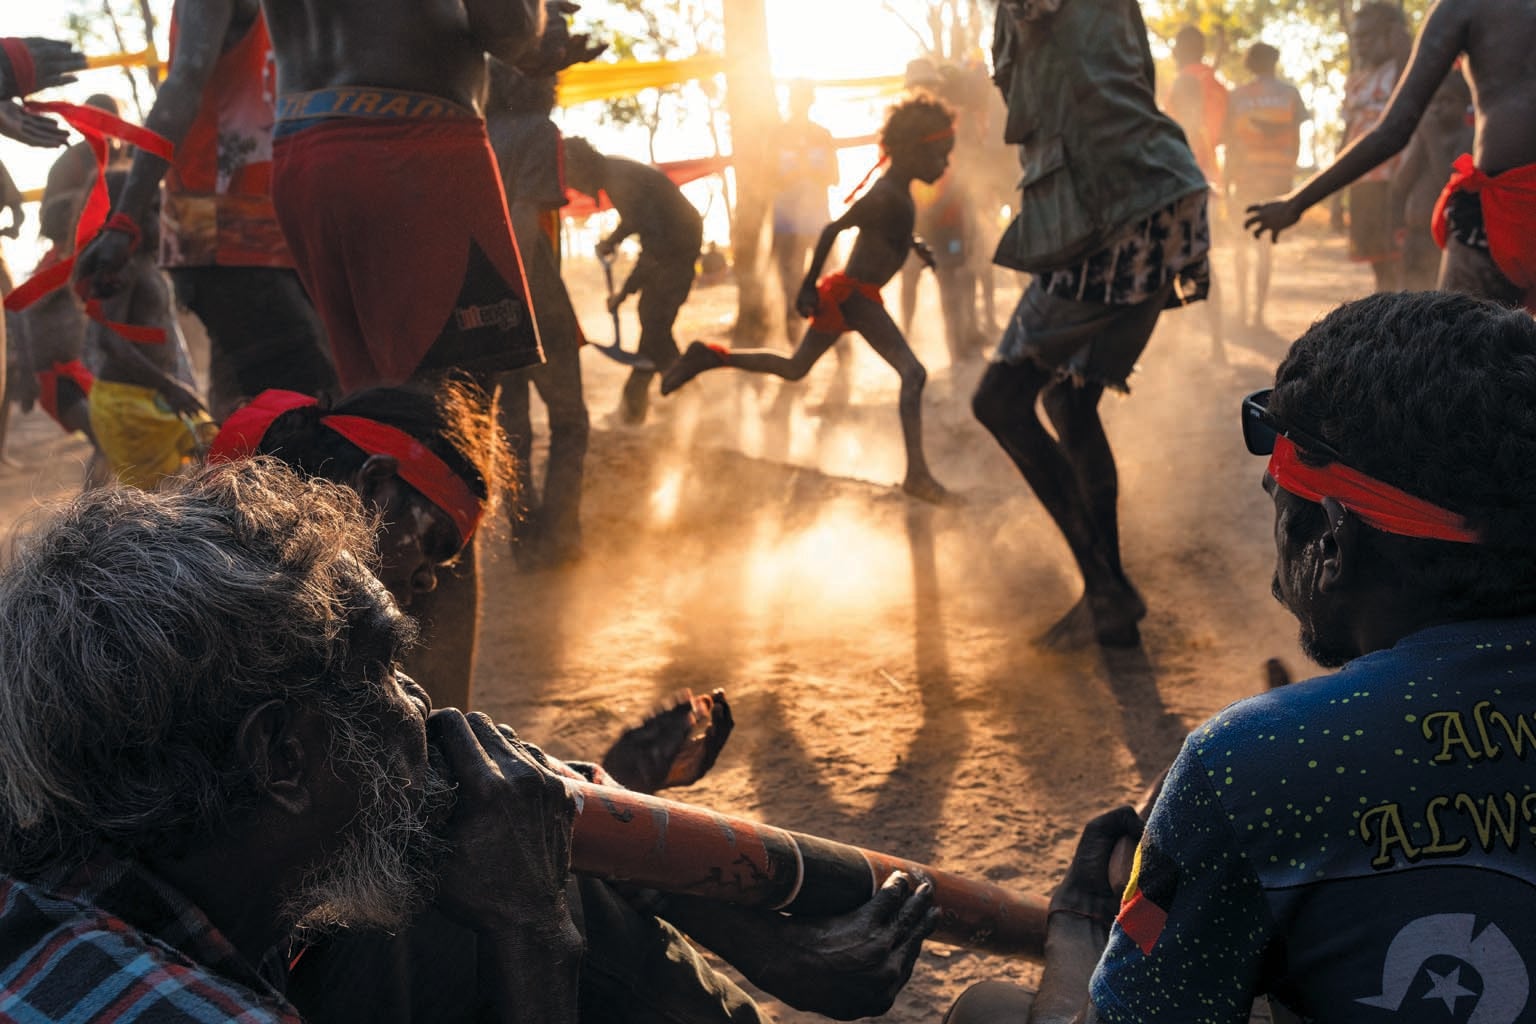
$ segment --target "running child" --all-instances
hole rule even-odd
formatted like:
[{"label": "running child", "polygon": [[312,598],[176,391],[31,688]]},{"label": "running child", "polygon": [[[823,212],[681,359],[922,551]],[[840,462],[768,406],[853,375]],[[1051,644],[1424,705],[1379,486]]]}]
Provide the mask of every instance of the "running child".
[{"label": "running child", "polygon": [[[882,303],[880,290],[900,269],[912,250],[930,267],[934,266],[933,254],[913,234],[916,212],[910,189],[914,180],[931,185],[944,174],[954,143],[954,115],[949,107],[933,97],[920,95],[893,106],[882,131],[881,144],[890,164],[886,171],[848,211],[821,231],[810,268],[798,292],[797,310],[812,320],[797,350],[788,357],[771,350],[731,350],[695,342],[662,378],[661,393],[673,393],[701,372],[727,366],[800,381],[846,330],[855,330],[899,373],[901,384],[899,407],[907,459],[903,490],[914,497],[937,503],[949,496],[928,469],[921,444],[921,397],[927,374]],[[845,269],[817,280],[838,234],[854,227],[860,230]]]}]

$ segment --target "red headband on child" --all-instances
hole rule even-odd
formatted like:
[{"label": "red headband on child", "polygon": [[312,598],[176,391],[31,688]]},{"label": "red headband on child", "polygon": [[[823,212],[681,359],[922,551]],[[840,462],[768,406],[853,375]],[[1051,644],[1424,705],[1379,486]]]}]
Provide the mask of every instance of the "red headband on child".
[{"label": "red headband on child", "polygon": [[1407,537],[1476,544],[1481,542],[1481,535],[1469,526],[1464,517],[1407,493],[1338,462],[1316,467],[1303,462],[1294,443],[1283,435],[1276,437],[1267,472],[1281,488],[1310,502],[1319,503],[1325,498],[1332,498],[1370,525],[1385,532]]},{"label": "red headband on child", "polygon": [[[879,170],[889,163],[889,154],[881,142],[879,159],[861,179],[859,183],[844,197],[844,204],[851,204]],[[931,133],[916,140],[916,144],[922,145],[953,138],[956,134],[955,126],[952,122],[947,128]]]},{"label": "red headband on child", "polygon": [[[356,415],[325,415],[319,422],[371,455],[391,455],[398,464],[397,475],[448,516],[458,529],[460,547],[472,537],[483,514],[483,505],[466,482],[421,441],[394,427]],[[207,458],[210,463],[255,456],[274,420],[290,410],[318,405],[316,398],[289,391],[267,390],[227,418],[211,447]]]}]

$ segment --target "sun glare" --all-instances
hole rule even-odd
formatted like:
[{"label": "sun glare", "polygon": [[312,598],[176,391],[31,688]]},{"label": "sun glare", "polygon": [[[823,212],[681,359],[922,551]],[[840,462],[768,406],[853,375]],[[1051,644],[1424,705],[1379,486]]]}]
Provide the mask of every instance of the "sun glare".
[{"label": "sun glare", "polygon": [[767,5],[769,24],[769,46],[773,71],[777,78],[843,79],[902,73],[909,58],[916,55],[917,41],[901,19],[921,18],[925,4],[902,2],[893,4],[895,13],[880,0],[773,0]]}]

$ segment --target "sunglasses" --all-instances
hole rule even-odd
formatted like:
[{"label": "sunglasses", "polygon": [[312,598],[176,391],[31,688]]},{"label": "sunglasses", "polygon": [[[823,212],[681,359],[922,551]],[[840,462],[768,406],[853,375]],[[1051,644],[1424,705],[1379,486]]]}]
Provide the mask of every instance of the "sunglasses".
[{"label": "sunglasses", "polygon": [[1245,444],[1250,454],[1267,456],[1273,453],[1277,437],[1284,436],[1306,453],[1337,462],[1345,461],[1340,453],[1330,445],[1314,436],[1284,423],[1267,408],[1273,393],[1273,388],[1266,388],[1252,393],[1243,399],[1241,407],[1241,421]]}]

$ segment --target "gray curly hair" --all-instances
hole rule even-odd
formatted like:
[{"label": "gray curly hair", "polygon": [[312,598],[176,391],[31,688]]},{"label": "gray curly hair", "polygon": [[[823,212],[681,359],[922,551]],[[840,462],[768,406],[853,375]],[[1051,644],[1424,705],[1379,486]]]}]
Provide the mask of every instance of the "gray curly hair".
[{"label": "gray curly hair", "polygon": [[[212,834],[255,803],[258,784],[233,751],[236,732],[247,711],[274,698],[317,709],[331,722],[367,721],[383,702],[382,670],[413,637],[410,621],[380,614],[378,583],[372,578],[373,526],[352,491],[324,481],[302,479],[273,459],[220,464],[157,494],[125,488],[92,491],[72,501],[14,544],[9,566],[0,575],[0,868],[23,875],[52,865],[80,863],[102,845],[127,854],[172,853]],[[338,728],[333,754],[354,743]]]}]

